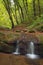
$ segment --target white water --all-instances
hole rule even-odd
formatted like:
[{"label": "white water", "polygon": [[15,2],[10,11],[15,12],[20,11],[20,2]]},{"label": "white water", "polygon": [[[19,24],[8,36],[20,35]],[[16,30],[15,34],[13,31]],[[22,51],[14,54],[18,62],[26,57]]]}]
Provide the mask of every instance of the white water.
[{"label": "white water", "polygon": [[20,54],[19,51],[19,45],[17,40],[17,47],[15,52],[12,53],[16,55]]},{"label": "white water", "polygon": [[15,52],[12,54],[16,54],[16,55],[21,53],[17,52],[19,51],[18,47]]},{"label": "white water", "polygon": [[32,42],[30,42],[29,49],[29,53],[34,54],[34,43]]},{"label": "white water", "polygon": [[28,57],[26,58],[35,59],[39,58],[39,56],[35,54],[34,53],[34,43],[32,42],[30,42],[29,49],[29,53],[25,55]]}]

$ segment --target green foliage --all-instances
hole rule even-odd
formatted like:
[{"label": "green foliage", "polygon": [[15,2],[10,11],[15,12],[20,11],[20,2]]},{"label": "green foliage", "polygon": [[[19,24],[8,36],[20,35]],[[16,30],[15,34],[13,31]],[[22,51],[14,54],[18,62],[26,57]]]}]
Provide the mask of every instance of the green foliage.
[{"label": "green foliage", "polygon": [[[15,25],[19,25],[20,23],[20,26],[22,22],[23,23],[27,25],[28,25],[29,29],[37,28],[41,27],[41,24],[43,27],[42,23],[43,25],[43,7],[42,9],[43,6],[43,2],[42,4],[43,1],[41,0],[40,0],[40,4],[38,4],[38,0],[35,0],[35,4],[36,16],[35,15],[36,19],[35,17],[36,20],[34,20],[34,10],[32,9],[34,9],[33,5],[33,1],[31,0],[14,0],[13,3],[9,0],[0,0],[0,27],[6,27],[11,28],[12,25],[11,20],[9,17],[11,16],[11,17],[13,21],[14,26]],[[39,9],[38,5],[40,5],[41,9],[41,15],[40,16],[42,17],[39,17]],[[6,5],[5,3],[6,1]],[[4,1],[4,2],[3,3],[3,1]],[[7,9],[6,10],[6,8],[7,8]],[[27,22],[28,22],[28,23],[27,24]]]},{"label": "green foliage", "polygon": [[[11,28],[14,28],[12,27],[13,25],[18,25],[18,26],[20,25],[26,27],[26,28],[31,33],[37,31],[43,32],[43,0],[40,0],[40,3],[38,3],[38,0],[13,0],[13,3],[10,0],[0,0],[0,28],[2,30],[2,28],[4,29],[4,28],[7,29],[7,28],[10,28],[11,29]],[[21,30],[18,29],[18,30],[16,30],[16,32],[11,32],[11,31],[6,33],[5,31],[4,32],[0,32],[0,50],[5,52],[12,52],[14,48],[14,47],[7,44],[9,41],[13,41],[20,38],[19,37],[21,36]],[[37,36],[39,39],[41,43],[43,42],[43,36],[42,35],[39,35]],[[35,3],[32,2],[35,1]],[[34,7],[33,5],[35,5]],[[24,31],[25,32],[25,30]],[[39,7],[40,6],[40,7]],[[36,15],[35,14],[36,14]],[[5,33],[4,32],[5,32]]]},{"label": "green foliage", "polygon": [[6,27],[11,28],[11,24],[10,21],[8,14],[4,6],[3,7],[3,2],[4,1],[0,0],[0,26],[2,27]]},{"label": "green foliage", "polygon": [[28,27],[31,29],[36,29],[36,30],[40,29],[41,30],[42,25],[43,27],[43,16],[39,17],[38,16],[36,20],[33,20],[32,24]]}]

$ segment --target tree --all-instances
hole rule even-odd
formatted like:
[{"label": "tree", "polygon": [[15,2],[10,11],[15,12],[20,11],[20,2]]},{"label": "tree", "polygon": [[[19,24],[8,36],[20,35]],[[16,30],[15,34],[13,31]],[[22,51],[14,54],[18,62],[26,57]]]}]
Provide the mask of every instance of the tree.
[{"label": "tree", "polygon": [[[18,11],[21,19],[22,24],[24,20],[24,14],[23,14],[23,10],[19,3],[18,0],[14,0],[14,2],[18,9]],[[21,11],[21,13],[20,12]],[[21,14],[21,15],[20,14]]]},{"label": "tree", "polygon": [[16,10],[16,4],[15,7],[15,18],[18,25],[17,13]]},{"label": "tree", "polygon": [[26,1],[26,12],[28,15],[28,5],[27,0]]},{"label": "tree", "polygon": [[14,28],[14,23],[12,18],[11,9],[10,4],[11,6],[10,0],[3,0],[4,4],[5,7],[9,15],[10,21],[11,19],[12,28]]},{"label": "tree", "polygon": [[41,15],[41,9],[40,4],[40,0],[38,0],[38,4],[39,14],[39,18]]},{"label": "tree", "polygon": [[35,0],[33,0],[33,5],[34,17],[36,17],[36,11],[35,4]]},{"label": "tree", "polygon": [[26,19],[27,13],[25,4],[25,0],[23,0],[23,7],[24,19]]}]

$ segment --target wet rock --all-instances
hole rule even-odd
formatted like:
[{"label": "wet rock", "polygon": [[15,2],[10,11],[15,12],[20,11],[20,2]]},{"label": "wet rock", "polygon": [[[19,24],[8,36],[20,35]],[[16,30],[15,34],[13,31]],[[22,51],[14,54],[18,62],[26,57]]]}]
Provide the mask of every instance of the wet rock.
[{"label": "wet rock", "polygon": [[27,52],[27,43],[26,42],[22,40],[22,41],[19,42],[19,51],[21,55],[25,55]]}]

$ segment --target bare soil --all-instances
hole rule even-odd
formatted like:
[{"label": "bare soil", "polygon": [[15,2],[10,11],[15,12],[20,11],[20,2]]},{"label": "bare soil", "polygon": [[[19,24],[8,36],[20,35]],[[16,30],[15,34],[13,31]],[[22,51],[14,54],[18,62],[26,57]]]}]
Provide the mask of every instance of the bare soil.
[{"label": "bare soil", "polygon": [[0,65],[43,65],[43,59],[33,60],[27,59],[25,56],[19,55],[7,54],[0,53]]}]

